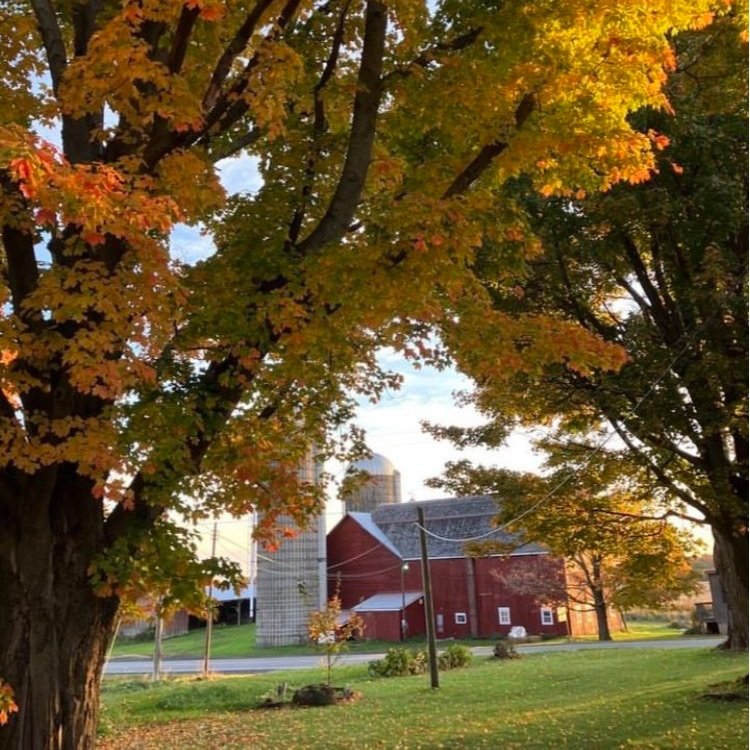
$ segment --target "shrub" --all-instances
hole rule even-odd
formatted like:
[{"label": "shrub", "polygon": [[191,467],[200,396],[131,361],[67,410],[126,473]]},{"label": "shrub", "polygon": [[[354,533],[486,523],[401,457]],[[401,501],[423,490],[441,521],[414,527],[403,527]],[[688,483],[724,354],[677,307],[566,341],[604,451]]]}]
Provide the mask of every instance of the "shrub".
[{"label": "shrub", "polygon": [[445,670],[461,668],[469,665],[473,659],[473,655],[468,647],[458,644],[452,644],[442,653],[438,656],[438,666],[440,670]]},{"label": "shrub", "polygon": [[383,659],[371,661],[368,665],[369,674],[374,677],[387,677],[411,675],[425,673],[427,666],[427,654],[422,650],[413,650],[402,648],[391,648],[386,653]]},{"label": "shrub", "polygon": [[[388,651],[383,659],[370,662],[368,666],[369,674],[374,677],[388,677],[414,675],[426,673],[428,666],[428,656],[424,650],[412,650],[401,648],[393,648]],[[458,644],[451,644],[438,658],[438,669],[443,670],[454,669],[464,667],[471,663],[473,656],[469,648]]]}]

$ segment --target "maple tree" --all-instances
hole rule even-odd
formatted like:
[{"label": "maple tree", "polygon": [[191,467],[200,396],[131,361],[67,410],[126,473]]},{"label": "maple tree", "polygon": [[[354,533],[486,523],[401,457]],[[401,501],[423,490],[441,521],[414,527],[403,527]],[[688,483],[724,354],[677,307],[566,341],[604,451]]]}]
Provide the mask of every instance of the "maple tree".
[{"label": "maple tree", "polygon": [[331,675],[333,667],[346,649],[347,641],[356,636],[361,637],[364,631],[364,620],[356,613],[349,613],[342,622],[342,608],[340,596],[336,593],[321,610],[313,611],[310,615],[308,623],[308,632],[311,642],[323,651],[327,685],[331,686]]},{"label": "maple tree", "polygon": [[[668,138],[657,158],[657,170],[649,182],[636,186],[622,186],[586,199],[542,199],[520,180],[505,192],[525,216],[527,231],[539,239],[540,253],[514,272],[499,278],[496,270],[503,248],[490,249],[476,267],[491,290],[497,312],[512,322],[494,334],[518,361],[540,344],[522,321],[552,315],[611,344],[620,344],[628,357],[620,368],[574,368],[564,361],[501,373],[497,365],[509,361],[505,350],[490,354],[491,332],[474,327],[466,341],[454,334],[455,353],[463,368],[477,378],[477,391],[469,397],[490,419],[484,427],[473,431],[436,430],[463,443],[498,445],[514,424],[545,424],[549,430],[539,446],[557,461],[567,456],[575,482],[603,461],[640,484],[643,497],[657,500],[662,515],[685,516],[707,525],[713,535],[715,563],[730,611],[728,648],[748,648],[748,509],[747,374],[748,367],[747,282],[747,44],[743,14],[729,15],[709,29],[683,34],[677,42],[678,63],[668,85],[675,116],[646,109],[632,119],[643,132],[654,129]],[[554,495],[548,502],[550,513],[557,507]]]},{"label": "maple tree", "polygon": [[[610,612],[638,608],[661,608],[682,594],[693,592],[699,575],[693,572],[690,560],[697,547],[689,532],[677,528],[659,513],[642,483],[622,479],[621,467],[613,462],[602,461],[590,464],[585,471],[573,476],[570,462],[556,455],[545,476],[474,466],[467,462],[458,462],[449,466],[445,477],[432,483],[460,494],[478,492],[495,495],[500,498],[497,522],[518,535],[515,547],[530,542],[539,543],[566,561],[566,576],[556,579],[541,565],[502,575],[502,582],[511,589],[533,595],[543,605],[564,605],[595,613],[599,640],[611,640]],[[467,544],[469,554],[479,556],[510,551],[489,541]]]},{"label": "maple tree", "polygon": [[[172,579],[204,582],[220,571],[193,559],[179,537],[179,524],[220,511],[261,513],[259,536],[271,541],[280,512],[302,521],[319,507],[324,489],[301,482],[296,468],[313,443],[324,457],[337,449],[326,428],[349,420],[352,391],[376,396],[390,380],[378,367],[374,350],[384,344],[417,353],[432,325],[459,300],[485,299],[467,271],[481,243],[500,236],[517,237],[516,222],[494,188],[523,172],[546,194],[599,189],[648,177],[659,135],[634,130],[625,116],[641,106],[669,107],[662,86],[674,61],[668,36],[674,29],[704,26],[730,6],[725,2],[583,0],[509,3],[330,0],[184,0],[13,0],[0,17],[2,59],[0,133],[0,219],[2,223],[2,285],[0,289],[0,641],[0,674],[14,690],[19,708],[0,734],[0,747],[88,749],[94,745],[99,677],[119,602],[148,589],[179,591]],[[182,262],[170,239],[179,222],[203,227],[215,246],[199,263]],[[218,178],[218,163],[240,156],[239,170],[258,169],[261,187],[228,195]],[[560,354],[583,364],[613,356],[606,346],[589,353],[580,337]],[[519,262],[528,248],[519,240],[506,262]]]}]

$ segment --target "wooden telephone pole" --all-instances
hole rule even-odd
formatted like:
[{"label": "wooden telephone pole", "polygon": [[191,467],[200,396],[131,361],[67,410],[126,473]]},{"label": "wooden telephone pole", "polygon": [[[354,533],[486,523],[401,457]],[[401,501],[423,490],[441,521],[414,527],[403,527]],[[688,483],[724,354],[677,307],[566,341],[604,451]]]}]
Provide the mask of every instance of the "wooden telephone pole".
[{"label": "wooden telephone pole", "polygon": [[[208,600],[208,614],[206,631],[205,636],[204,651],[203,668],[202,673],[204,678],[208,678],[210,666],[210,657],[213,621],[213,605],[212,601],[213,593],[213,580],[209,583]],[[218,524],[214,520],[212,538],[212,557],[216,556],[216,550],[218,531]]]},{"label": "wooden telephone pole", "polygon": [[425,601],[425,614],[431,682],[431,688],[439,688],[439,681],[434,611],[427,544],[425,529],[424,511],[422,507],[418,505],[417,510],[421,552],[422,573]]}]

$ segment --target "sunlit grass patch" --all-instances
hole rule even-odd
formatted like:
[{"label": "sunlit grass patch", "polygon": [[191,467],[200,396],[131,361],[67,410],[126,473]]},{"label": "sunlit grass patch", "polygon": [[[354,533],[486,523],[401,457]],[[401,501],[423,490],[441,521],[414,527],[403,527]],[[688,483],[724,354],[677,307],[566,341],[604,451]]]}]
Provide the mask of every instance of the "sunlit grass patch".
[{"label": "sunlit grass patch", "polygon": [[734,680],[746,671],[746,658],[706,649],[686,650],[629,650],[540,654],[509,661],[482,659],[468,669],[441,674],[441,689],[432,692],[426,675],[370,680],[364,666],[343,666],[334,671],[335,684],[349,684],[364,695],[357,704],[276,712],[254,710],[264,694],[284,680],[294,687],[321,680],[322,670],[268,674],[201,681],[193,679],[171,680],[153,687],[128,687],[127,681],[105,685],[103,750],[175,749],[228,750],[251,747],[255,750],[367,750],[374,748],[413,750],[492,748],[539,748],[562,747],[591,750],[633,748],[738,750],[747,747],[747,704],[705,700],[701,697],[709,685]]}]

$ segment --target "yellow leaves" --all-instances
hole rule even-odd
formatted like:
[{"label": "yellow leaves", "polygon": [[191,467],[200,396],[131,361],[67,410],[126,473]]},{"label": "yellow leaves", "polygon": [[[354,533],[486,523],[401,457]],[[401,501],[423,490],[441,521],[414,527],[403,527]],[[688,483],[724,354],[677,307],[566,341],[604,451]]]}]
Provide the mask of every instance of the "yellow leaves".
[{"label": "yellow leaves", "polygon": [[298,53],[290,46],[280,41],[267,40],[258,45],[254,58],[256,62],[249,79],[249,83],[242,97],[249,109],[258,127],[265,128],[268,138],[272,141],[285,133],[284,123],[288,114],[287,107],[295,84],[300,80],[303,70],[303,62]]},{"label": "yellow leaves", "polygon": [[[483,393],[492,394],[494,384],[501,387],[520,373],[539,374],[552,364],[562,364],[576,372],[587,374],[595,369],[618,370],[626,360],[626,355],[621,347],[606,342],[574,323],[544,315],[510,315],[490,308],[466,303],[454,324],[447,329],[447,338],[455,353],[462,370],[482,384]],[[489,349],[486,341],[493,341]]]},{"label": "yellow leaves", "polygon": [[169,195],[174,204],[180,206],[181,212],[185,217],[197,218],[212,213],[223,205],[225,195],[214,168],[200,152],[185,150],[176,150],[160,161],[158,169],[158,180],[157,185],[159,192]]},{"label": "yellow leaves", "polygon": [[[85,55],[74,58],[66,70],[60,93],[61,106],[64,112],[78,116],[97,111],[105,105],[125,118],[132,129],[147,129],[160,117],[177,132],[200,128],[203,123],[200,97],[192,80],[184,75],[173,75],[165,63],[155,58],[140,32],[140,27],[146,22],[170,24],[176,22],[180,9],[180,2],[146,4],[128,3],[92,36]],[[216,22],[224,13],[224,5],[218,0],[195,0],[186,6],[200,9],[200,19]]]}]

